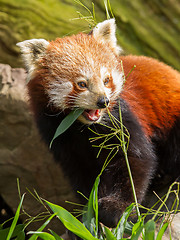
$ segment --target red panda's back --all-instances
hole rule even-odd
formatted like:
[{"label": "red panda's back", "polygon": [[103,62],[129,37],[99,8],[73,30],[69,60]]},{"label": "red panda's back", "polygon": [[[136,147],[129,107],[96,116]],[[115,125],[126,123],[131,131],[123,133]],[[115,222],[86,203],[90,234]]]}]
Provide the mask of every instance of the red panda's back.
[{"label": "red panda's back", "polygon": [[[180,75],[177,71],[166,65],[154,59],[146,57],[141,57],[135,56],[129,55],[131,56],[122,56],[121,58],[124,70],[125,76],[127,77],[122,94],[123,98],[128,102],[131,109],[137,117],[141,123],[146,133],[150,137],[154,135],[154,130],[159,129],[162,133],[166,133],[166,130],[170,129],[173,125],[175,121],[180,114]],[[134,65],[136,67],[133,69]]]}]

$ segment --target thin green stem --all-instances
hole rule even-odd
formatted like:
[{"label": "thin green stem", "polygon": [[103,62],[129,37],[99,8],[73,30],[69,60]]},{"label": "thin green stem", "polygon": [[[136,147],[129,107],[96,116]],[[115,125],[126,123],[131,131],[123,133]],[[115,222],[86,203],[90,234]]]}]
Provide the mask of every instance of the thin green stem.
[{"label": "thin green stem", "polygon": [[[165,206],[165,203],[169,197],[169,196],[171,192],[171,190],[175,184],[176,184],[178,183],[173,183],[170,187],[167,194],[166,193],[165,199],[164,199],[159,207],[153,217],[152,220],[154,220],[160,211],[163,206],[164,204]],[[177,199],[178,201],[179,204],[179,199]],[[179,186],[178,189],[179,191]]]},{"label": "thin green stem", "polygon": [[122,120],[122,116],[121,112],[120,103],[119,104],[119,110],[120,120],[122,135],[122,140],[123,144],[122,145],[122,149],[124,153],[126,163],[128,171],[131,184],[134,198],[136,207],[136,211],[137,211],[138,218],[140,218],[140,213],[137,200],[135,188],[133,180],[131,171],[128,159],[126,146],[125,145],[125,141],[123,127]]}]

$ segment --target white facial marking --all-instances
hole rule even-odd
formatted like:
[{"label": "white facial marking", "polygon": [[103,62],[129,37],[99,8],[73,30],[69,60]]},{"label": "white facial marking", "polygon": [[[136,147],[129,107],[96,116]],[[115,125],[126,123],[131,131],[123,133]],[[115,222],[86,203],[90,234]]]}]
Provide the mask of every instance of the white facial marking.
[{"label": "white facial marking", "polygon": [[112,69],[112,74],[113,82],[116,88],[116,92],[119,93],[123,90],[122,89],[124,82],[123,73],[118,71],[119,70],[114,69],[113,71]]},{"label": "white facial marking", "polygon": [[75,100],[75,107],[78,107],[86,109],[95,109],[97,108],[96,103],[96,97],[95,95],[91,93],[87,90],[87,91],[80,92]]},{"label": "white facial marking", "polygon": [[108,99],[109,98],[110,100],[111,92],[111,88],[105,88],[105,93]]},{"label": "white facial marking", "polygon": [[93,73],[90,69],[86,68],[82,69],[80,69],[80,73],[84,76],[85,79],[91,79],[93,77]]},{"label": "white facial marking", "polygon": [[67,96],[70,94],[73,89],[73,87],[72,83],[67,81],[65,82],[60,82],[60,81],[49,85],[49,87],[47,91],[47,93],[50,98],[50,103],[51,103],[55,106],[63,110],[64,109],[65,109],[67,104],[66,101]]},{"label": "white facial marking", "polygon": [[[103,83],[106,77],[110,76],[110,75],[106,67],[102,66],[100,69],[101,80]],[[110,98],[111,93],[111,89],[104,86],[104,83],[103,84],[105,93],[108,98]]]},{"label": "white facial marking", "polygon": [[105,76],[106,78],[109,74],[106,67],[102,66],[100,69],[101,80],[103,81],[105,78]]}]

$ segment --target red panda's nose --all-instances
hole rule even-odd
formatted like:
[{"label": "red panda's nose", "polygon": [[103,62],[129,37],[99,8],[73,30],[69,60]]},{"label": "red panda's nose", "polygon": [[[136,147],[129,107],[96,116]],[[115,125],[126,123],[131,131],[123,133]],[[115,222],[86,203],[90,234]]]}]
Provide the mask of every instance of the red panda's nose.
[{"label": "red panda's nose", "polygon": [[99,98],[97,102],[97,106],[100,108],[106,108],[104,107],[108,106],[109,102],[109,99],[107,97],[103,96]]}]

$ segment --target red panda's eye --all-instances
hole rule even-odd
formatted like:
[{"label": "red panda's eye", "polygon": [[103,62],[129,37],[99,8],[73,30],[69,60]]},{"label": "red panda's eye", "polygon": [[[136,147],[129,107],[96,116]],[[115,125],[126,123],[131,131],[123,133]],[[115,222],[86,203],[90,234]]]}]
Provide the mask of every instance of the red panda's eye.
[{"label": "red panda's eye", "polygon": [[104,81],[104,85],[107,85],[109,83],[110,79],[109,77],[106,77]]},{"label": "red panda's eye", "polygon": [[82,82],[79,82],[77,83],[80,88],[87,88],[87,86],[86,82],[80,81]]}]

